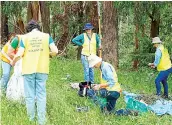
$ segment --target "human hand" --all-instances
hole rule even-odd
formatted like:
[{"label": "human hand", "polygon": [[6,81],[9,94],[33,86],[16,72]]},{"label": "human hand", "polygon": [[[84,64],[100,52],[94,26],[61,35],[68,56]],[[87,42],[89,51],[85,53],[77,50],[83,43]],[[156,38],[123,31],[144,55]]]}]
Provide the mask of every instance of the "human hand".
[{"label": "human hand", "polygon": [[57,53],[55,52],[49,52],[49,55],[52,56],[52,57],[57,55]]},{"label": "human hand", "polygon": [[155,68],[154,64],[153,66],[152,64],[151,68]]},{"label": "human hand", "polygon": [[153,66],[155,64],[153,63],[149,63],[148,66]]},{"label": "human hand", "polygon": [[12,66],[14,66],[14,61],[12,59],[10,62],[11,67]]},{"label": "human hand", "polygon": [[155,67],[154,63],[149,63],[148,66],[152,67],[150,68],[155,68]]},{"label": "human hand", "polygon": [[95,90],[99,90],[100,89],[100,85],[96,85],[92,88]]},{"label": "human hand", "polygon": [[100,47],[97,49],[102,50],[102,46],[98,46]]}]

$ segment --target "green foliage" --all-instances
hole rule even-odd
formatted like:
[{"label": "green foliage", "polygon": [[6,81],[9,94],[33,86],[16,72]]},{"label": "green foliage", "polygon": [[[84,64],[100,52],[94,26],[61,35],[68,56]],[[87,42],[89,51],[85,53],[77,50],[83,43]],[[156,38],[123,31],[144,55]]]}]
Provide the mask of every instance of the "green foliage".
[{"label": "green foliage", "polygon": [[[160,32],[159,36],[162,41],[164,42],[165,46],[169,49],[170,55],[172,55],[171,50],[172,43],[171,41],[172,29],[171,22],[172,16],[172,12],[171,8],[172,6],[170,2],[152,1],[142,1],[138,2],[128,1],[123,1],[121,2],[114,2],[114,7],[116,7],[118,11],[119,19],[118,18],[119,23],[118,24],[119,32],[118,30],[119,36],[119,65],[122,69],[122,67],[126,67],[130,68],[132,65],[132,61],[136,59],[139,60],[139,67],[146,66],[148,62],[152,62],[154,60],[154,56],[155,48],[154,49],[151,43],[152,39],[150,37],[151,24],[151,20],[150,15],[152,15],[152,19],[156,19],[160,17]],[[138,50],[135,50],[135,38],[137,37],[139,41],[139,46]],[[138,31],[136,35],[135,33],[135,24],[136,22],[139,26],[139,33]],[[158,15],[159,11],[160,15]],[[144,31],[143,29],[144,26]]]},{"label": "green foliage", "polygon": [[4,4],[2,11],[2,13],[6,14],[8,17],[11,17],[15,18],[12,16],[19,17],[24,15],[21,15],[21,11],[24,10],[22,9],[27,7],[27,2],[25,1],[5,1]]},{"label": "green foliage", "polygon": [[66,52],[66,56],[65,57],[69,59],[76,59],[77,57],[77,46],[73,46],[73,44],[68,44]]},{"label": "green foliage", "polygon": [[[172,58],[172,47],[171,49],[172,43],[171,39],[172,33],[172,25],[171,21],[172,17],[172,5],[170,1],[114,1],[114,7],[117,8],[118,16],[118,34],[119,42],[118,40],[119,52],[119,67],[126,67],[131,68],[133,60],[138,59],[140,62],[140,67],[143,66],[153,59],[153,54],[156,50],[152,47],[150,35],[151,25],[151,20],[150,15],[152,15],[154,19],[160,18],[159,37],[164,43],[164,44],[168,49]],[[53,21],[53,16],[60,14],[63,16],[64,12],[64,7],[66,4],[69,8],[69,5],[74,6],[76,10],[77,10],[81,2],[73,1],[47,1],[46,3],[50,10],[50,31],[53,38],[55,42],[60,39],[63,32],[62,24],[63,20],[61,22],[57,21]],[[18,16],[21,16],[25,24],[27,19],[27,1],[14,1],[12,2],[8,1],[4,1],[4,6],[2,12],[8,16],[9,28],[10,32],[14,31],[15,22]],[[68,21],[69,32],[68,37],[69,38],[73,36],[79,35],[82,31],[84,23],[88,20],[88,16],[85,13],[85,9],[82,16],[77,13],[81,11],[73,12],[70,7],[69,12],[67,17]],[[69,46],[66,52],[67,54],[67,58],[75,58],[75,55],[77,55],[77,51],[70,46]],[[139,40],[139,49],[135,51],[135,37],[137,36]],[[135,35],[135,25],[137,22],[139,25],[139,32]],[[85,7],[91,4],[91,2],[84,2],[84,7],[89,9],[89,7]],[[102,17],[103,9],[102,2],[100,2],[101,14],[101,19]],[[144,34],[142,34],[142,25],[144,28]],[[152,14],[154,10],[159,13]]]},{"label": "green foliage", "polygon": [[[50,72],[47,84],[47,125],[112,125],[116,124],[125,125],[137,125],[135,124],[144,125],[154,125],[158,124],[165,125],[171,125],[171,115],[165,115],[161,117],[158,116],[153,113],[149,112],[145,114],[136,117],[134,116],[123,116],[107,115],[103,115],[100,111],[99,107],[93,104],[90,100],[86,98],[82,98],[77,95],[77,91],[70,88],[69,83],[74,82],[78,82],[83,81],[83,69],[80,61],[68,59],[61,57],[51,59],[50,68]],[[119,80],[123,89],[134,93],[140,93],[155,94],[155,87],[154,80],[157,73],[152,70],[146,68],[142,68],[138,71],[122,70],[118,70],[117,72]],[[1,113],[3,114],[1,118],[1,123],[4,125],[35,125],[38,123],[35,121],[30,123],[27,117],[25,105],[22,105],[8,101],[3,97],[1,100]],[[121,95],[117,102],[116,106],[116,110],[123,108],[127,105],[125,104],[123,95]],[[87,112],[76,112],[76,105],[85,106],[89,106],[90,110]],[[99,80],[99,72],[100,71],[96,70],[95,77],[97,83]],[[169,93],[172,93],[172,86],[169,86]],[[172,82],[172,77],[170,77],[168,81],[169,83]],[[150,75],[152,73],[155,75]]]}]

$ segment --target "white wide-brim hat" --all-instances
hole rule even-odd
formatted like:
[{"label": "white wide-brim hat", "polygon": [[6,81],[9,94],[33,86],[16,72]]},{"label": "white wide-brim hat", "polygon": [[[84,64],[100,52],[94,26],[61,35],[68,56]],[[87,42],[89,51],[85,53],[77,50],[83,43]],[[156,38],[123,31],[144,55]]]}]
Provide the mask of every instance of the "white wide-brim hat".
[{"label": "white wide-brim hat", "polygon": [[152,37],[152,41],[153,45],[155,43],[162,43],[162,42],[159,37],[154,37],[153,39]]},{"label": "white wide-brim hat", "polygon": [[98,63],[102,61],[102,58],[99,57],[95,55],[91,55],[88,57],[89,67],[90,68],[94,67],[97,63]]}]

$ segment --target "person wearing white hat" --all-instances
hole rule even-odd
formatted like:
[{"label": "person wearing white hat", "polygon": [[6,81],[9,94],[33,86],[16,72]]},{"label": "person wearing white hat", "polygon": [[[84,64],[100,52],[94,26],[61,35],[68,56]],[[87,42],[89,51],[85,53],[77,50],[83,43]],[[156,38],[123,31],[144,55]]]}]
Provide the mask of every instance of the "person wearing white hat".
[{"label": "person wearing white hat", "polygon": [[87,91],[87,95],[95,101],[96,101],[96,91],[100,90],[99,92],[101,96],[107,99],[107,103],[105,107],[102,109],[103,111],[106,110],[111,113],[112,112],[114,111],[115,105],[117,100],[120,96],[121,88],[119,82],[118,84],[118,80],[116,72],[112,65],[106,62],[102,61],[102,58],[99,57],[95,55],[90,55],[88,58],[89,63],[89,67],[91,67],[100,68],[100,69],[102,73],[102,83],[94,86],[93,89],[91,89]]},{"label": "person wearing white hat", "polygon": [[168,98],[168,87],[167,80],[170,73],[172,73],[172,67],[170,57],[168,51],[162,44],[162,42],[159,37],[154,37],[152,40],[153,45],[156,49],[155,55],[155,59],[153,63],[149,63],[148,65],[152,68],[158,67],[157,68],[157,69],[159,72],[159,73],[156,79],[155,78],[156,90],[156,95],[160,96],[161,94],[161,84],[159,83],[162,83],[164,88],[164,93],[163,97],[166,98]]}]

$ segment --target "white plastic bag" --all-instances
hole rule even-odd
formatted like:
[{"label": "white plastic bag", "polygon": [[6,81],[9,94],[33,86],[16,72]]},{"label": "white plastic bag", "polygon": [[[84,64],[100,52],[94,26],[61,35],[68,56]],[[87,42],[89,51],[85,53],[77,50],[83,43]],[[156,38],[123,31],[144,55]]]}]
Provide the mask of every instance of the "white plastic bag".
[{"label": "white plastic bag", "polygon": [[7,85],[7,89],[6,94],[7,99],[14,101],[18,101],[20,102],[24,100],[24,82],[22,74],[22,59],[18,60],[20,61],[17,61],[14,67],[14,72],[11,77]]}]

